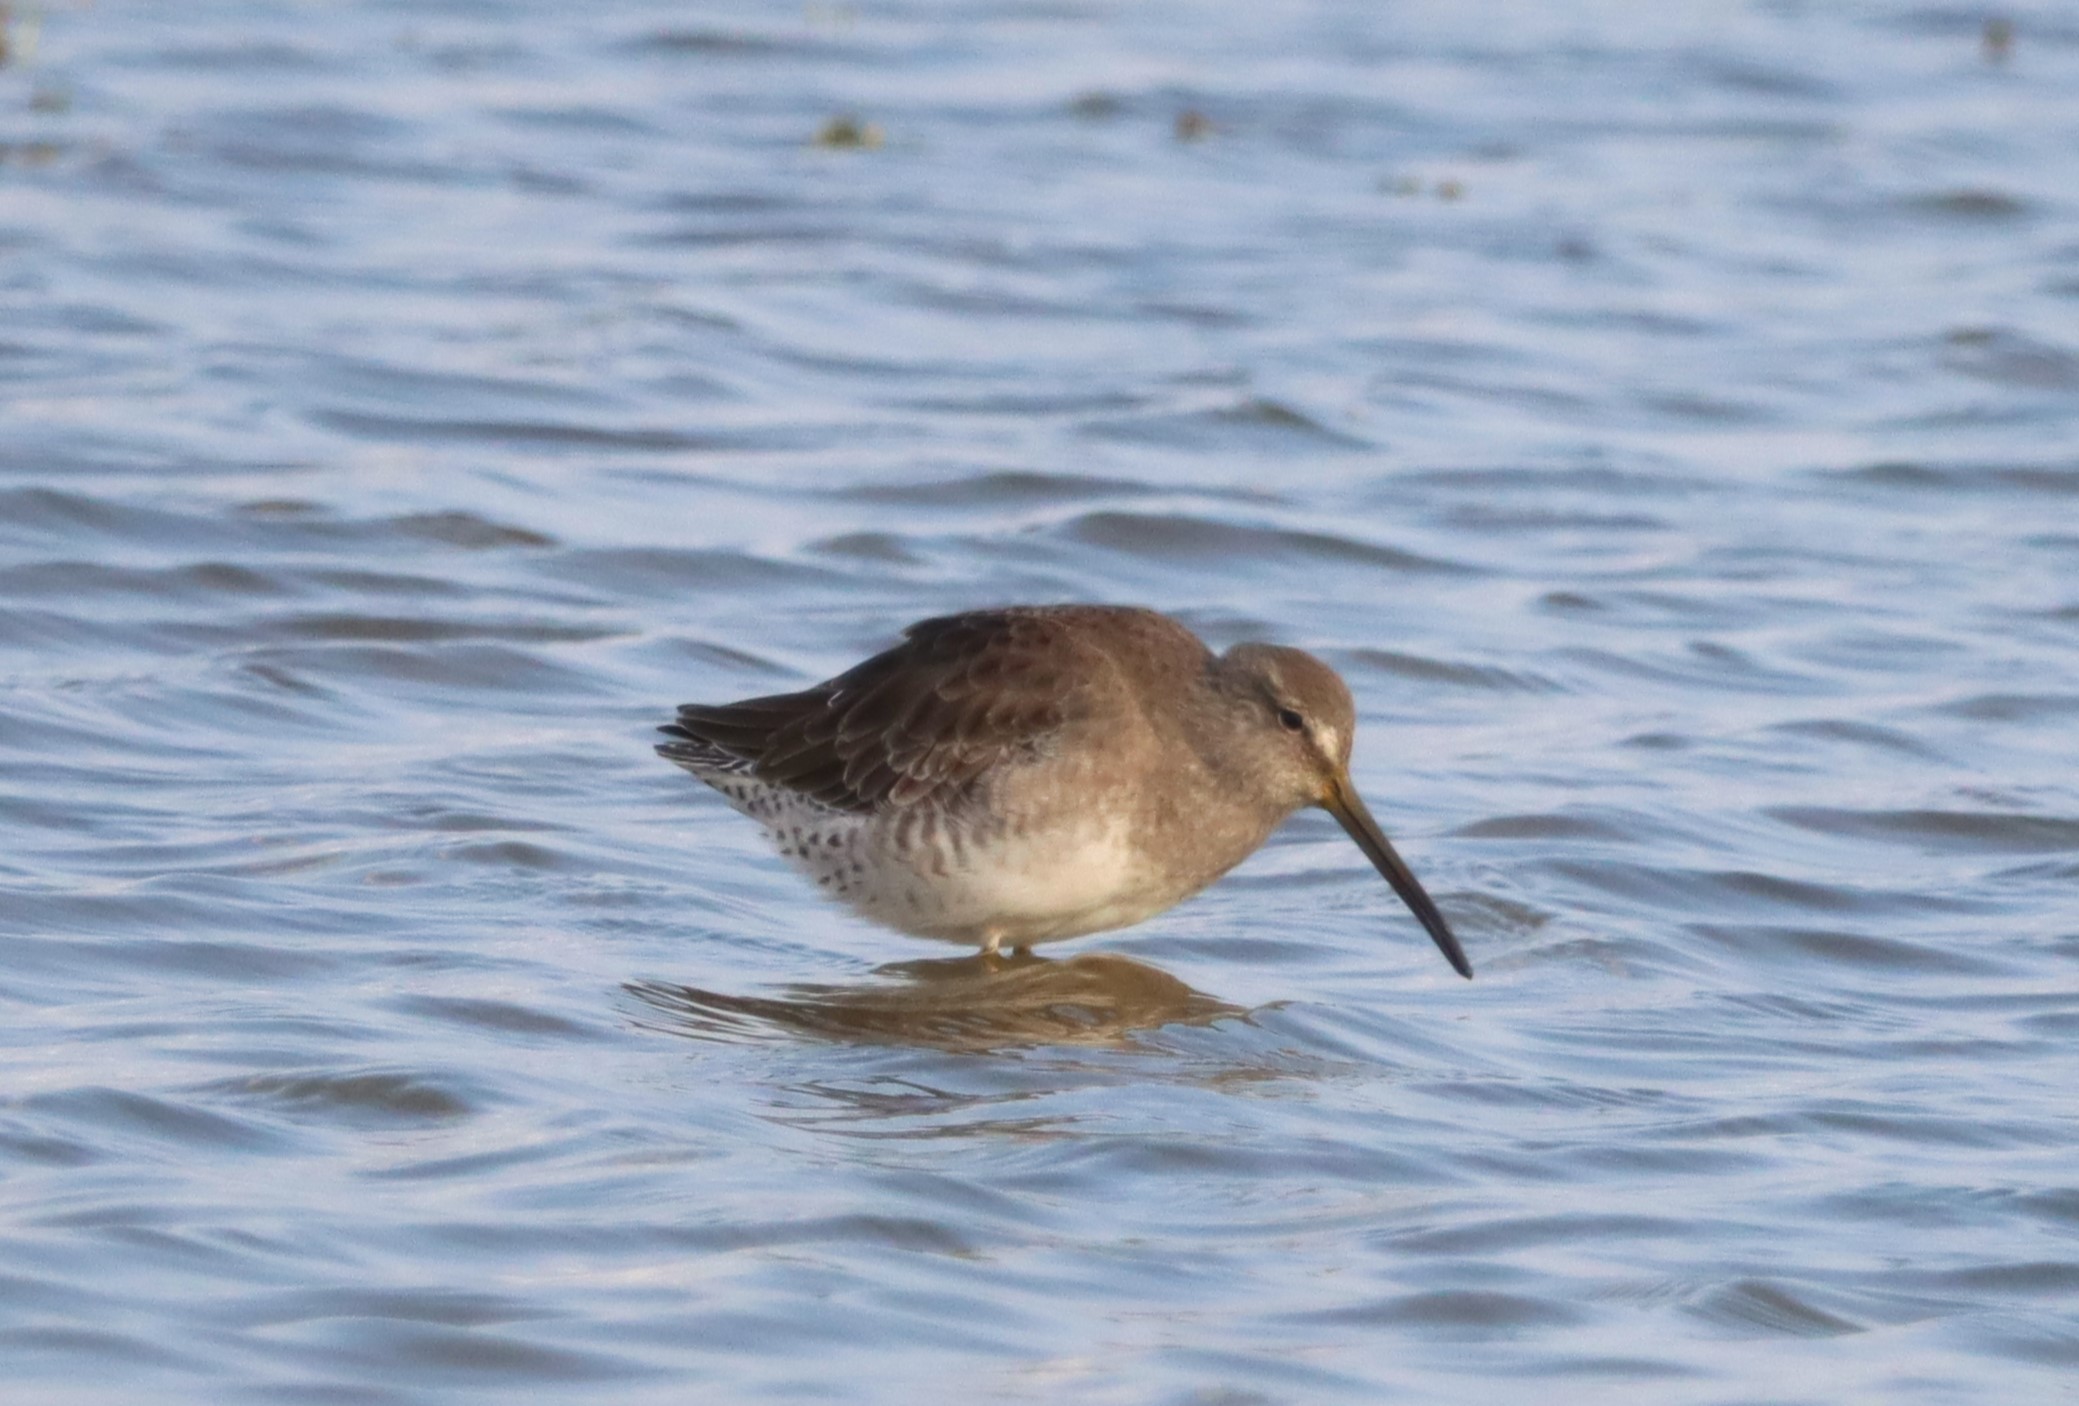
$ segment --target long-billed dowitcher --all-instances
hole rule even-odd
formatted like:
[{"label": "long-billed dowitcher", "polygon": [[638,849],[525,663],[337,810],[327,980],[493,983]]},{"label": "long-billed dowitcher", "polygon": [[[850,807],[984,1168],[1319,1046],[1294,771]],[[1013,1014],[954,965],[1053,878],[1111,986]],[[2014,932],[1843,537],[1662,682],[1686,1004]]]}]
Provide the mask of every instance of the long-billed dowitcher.
[{"label": "long-billed dowitcher", "polygon": [[684,704],[658,752],[721,792],[735,808],[761,823],[789,859],[863,915],[913,935],[1013,949],[1138,923],[1201,890],[1254,851],[1296,809],[1317,805],[1333,814],[1464,977],[1472,968],[1443,916],[1371,817],[1348,775],[1356,714],[1350,690],[1330,667],[1298,649],[1247,642],[1216,656],[1182,624],[1149,610],[1123,607],[1045,606],[992,609],[925,620],[908,628],[901,643],[810,689],[721,705]]}]

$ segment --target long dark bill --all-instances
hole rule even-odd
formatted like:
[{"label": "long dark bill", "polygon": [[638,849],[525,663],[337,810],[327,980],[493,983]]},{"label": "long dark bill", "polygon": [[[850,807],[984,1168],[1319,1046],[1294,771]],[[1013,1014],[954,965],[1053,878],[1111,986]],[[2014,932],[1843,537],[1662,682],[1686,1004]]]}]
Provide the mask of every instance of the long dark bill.
[{"label": "long dark bill", "polygon": [[1462,976],[1470,980],[1474,974],[1463,949],[1436,906],[1407,865],[1396,852],[1354,790],[1347,782],[1336,785],[1325,805],[1421,923],[1452,967]]}]

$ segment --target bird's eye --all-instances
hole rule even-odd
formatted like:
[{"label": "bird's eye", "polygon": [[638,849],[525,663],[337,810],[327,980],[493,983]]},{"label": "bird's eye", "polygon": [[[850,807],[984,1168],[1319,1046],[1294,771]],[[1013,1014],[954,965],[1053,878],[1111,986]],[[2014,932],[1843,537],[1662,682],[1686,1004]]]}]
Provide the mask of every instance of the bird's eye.
[{"label": "bird's eye", "polygon": [[1297,733],[1304,730],[1305,720],[1298,711],[1288,708],[1283,708],[1278,711],[1277,717],[1280,725],[1289,731]]}]

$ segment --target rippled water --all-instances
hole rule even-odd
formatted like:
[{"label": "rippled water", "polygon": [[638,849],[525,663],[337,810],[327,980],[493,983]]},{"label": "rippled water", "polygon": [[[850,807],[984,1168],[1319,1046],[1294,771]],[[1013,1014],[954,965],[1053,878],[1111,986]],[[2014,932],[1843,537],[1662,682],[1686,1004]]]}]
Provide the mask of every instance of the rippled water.
[{"label": "rippled water", "polygon": [[[0,1367],[10,1401],[856,1400],[1917,1402],[2066,1400],[2079,1376],[2079,772],[2079,25],[2057,4],[2018,10],[2004,54],[1969,6],[1098,4],[53,4],[10,7],[0,121]],[[1360,696],[1359,780],[1480,966],[1461,983],[1329,820],[1309,815],[1211,893],[1153,922],[995,972],[824,908],[736,816],[648,750],[668,708],[822,678],[925,614],[994,601],[1135,600],[1178,612],[1215,642],[1264,636],[1322,651]]]}]

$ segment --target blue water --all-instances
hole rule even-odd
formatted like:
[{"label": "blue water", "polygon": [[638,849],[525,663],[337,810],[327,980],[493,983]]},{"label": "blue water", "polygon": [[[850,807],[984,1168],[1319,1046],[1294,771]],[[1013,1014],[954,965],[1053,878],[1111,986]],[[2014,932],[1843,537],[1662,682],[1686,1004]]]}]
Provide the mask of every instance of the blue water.
[{"label": "blue water", "polygon": [[[0,72],[0,1387],[10,1402],[840,1401],[1926,1403],[2066,1400],[2079,1376],[2079,456],[2079,21],[2053,3],[2011,8],[2008,44],[1962,6],[1148,4],[98,4],[13,5]],[[1360,699],[1356,777],[1480,969],[1460,982],[1329,819],[1308,814],[1208,894],[1154,921],[997,973],[826,908],[722,803],[648,750],[672,705],[800,686],[849,665],[922,615],[1007,600],[1135,601],[1175,612],[1215,643],[1275,638],[1330,658]]]}]

